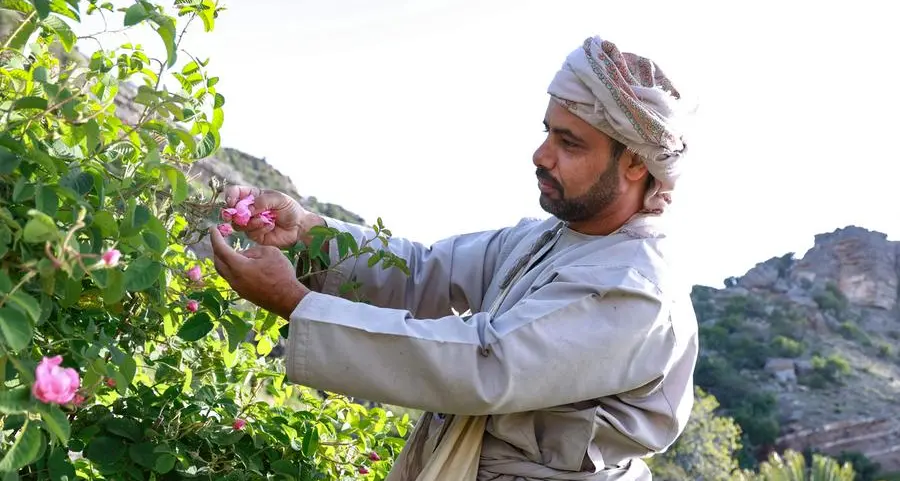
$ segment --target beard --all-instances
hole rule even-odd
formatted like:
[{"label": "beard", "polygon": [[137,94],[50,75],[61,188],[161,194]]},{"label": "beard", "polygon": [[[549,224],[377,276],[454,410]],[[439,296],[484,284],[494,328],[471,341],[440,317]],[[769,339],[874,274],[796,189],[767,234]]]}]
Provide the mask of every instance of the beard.
[{"label": "beard", "polygon": [[537,177],[552,185],[557,191],[559,198],[552,198],[541,192],[540,201],[541,207],[547,212],[561,220],[568,222],[574,222],[586,220],[603,211],[615,201],[619,195],[618,162],[611,162],[609,167],[600,176],[587,192],[577,197],[567,198],[563,187],[544,169],[539,167],[536,172]]}]

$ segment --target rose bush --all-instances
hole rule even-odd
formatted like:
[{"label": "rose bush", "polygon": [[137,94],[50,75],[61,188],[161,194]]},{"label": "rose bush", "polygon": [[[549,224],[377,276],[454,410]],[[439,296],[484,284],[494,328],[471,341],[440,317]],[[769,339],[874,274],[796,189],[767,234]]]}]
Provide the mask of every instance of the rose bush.
[{"label": "rose bush", "polygon": [[[191,163],[218,150],[225,102],[205,61],[183,56],[182,33],[192,22],[210,32],[224,8],[213,0],[175,0],[171,6],[140,0],[119,6],[99,0],[0,0],[0,8],[15,12],[19,20],[0,50],[0,372],[4,376],[0,389],[0,471],[5,479],[156,479],[383,479],[404,442],[411,421],[378,407],[368,409],[337,395],[320,396],[313,390],[285,382],[283,362],[267,356],[288,328],[286,321],[238,299],[206,259],[199,259],[190,248],[215,224],[235,242],[247,242],[229,225],[247,223],[246,204],[223,211],[219,183],[192,186],[185,174]],[[334,238],[342,260],[370,254],[368,264],[407,270],[404,262],[376,248],[391,235],[379,221],[374,227],[378,236],[359,245],[349,236],[318,227],[309,246],[300,244],[284,252],[312,275],[329,266],[320,246]],[[86,15],[122,15],[125,28],[151,28],[165,48],[165,59],[150,58],[140,45],[103,46],[102,37],[76,38],[71,25]],[[123,82],[137,85],[136,103],[143,109],[138,122],[128,123],[117,117],[114,100]],[[83,64],[66,56],[84,39],[102,46]],[[163,79],[175,79],[181,90],[166,89]],[[345,293],[360,286],[347,283]],[[260,220],[275,221],[267,212]]]}]

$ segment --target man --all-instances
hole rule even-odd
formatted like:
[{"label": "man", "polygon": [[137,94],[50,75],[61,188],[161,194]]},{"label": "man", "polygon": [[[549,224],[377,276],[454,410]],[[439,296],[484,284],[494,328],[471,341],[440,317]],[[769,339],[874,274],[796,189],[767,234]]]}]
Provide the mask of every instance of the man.
[{"label": "man", "polygon": [[[269,209],[277,214],[272,228],[253,220],[244,230],[260,245],[239,253],[228,247],[215,229],[211,230],[217,268],[241,296],[290,320],[286,352],[287,374],[292,382],[374,401],[426,410],[396,463],[390,479],[415,481],[436,451],[446,444],[446,419],[483,419],[477,466],[478,481],[595,480],[648,480],[652,477],[642,458],[667,449],[682,432],[693,405],[693,372],[698,351],[696,322],[687,291],[676,282],[666,259],[664,213],[671,200],[685,146],[677,125],[684,112],[678,92],[652,60],[620,51],[611,43],[595,36],[571,53],[551,83],[544,122],[548,135],[533,155],[542,207],[553,216],[545,220],[525,220],[504,229],[453,236],[429,247],[394,237],[388,248],[408,261],[410,278],[395,269],[367,268],[365,262],[339,264],[312,291],[295,279],[293,268],[278,249],[306,239],[309,227],[324,224],[350,233],[359,241],[374,234],[368,229],[311,214],[282,193],[232,186],[225,192],[228,205],[252,192],[256,197],[253,213]],[[337,286],[354,275],[371,304],[352,302],[337,295]],[[337,247],[332,243],[328,251],[335,260]],[[452,314],[456,312],[472,311],[470,318]]]}]

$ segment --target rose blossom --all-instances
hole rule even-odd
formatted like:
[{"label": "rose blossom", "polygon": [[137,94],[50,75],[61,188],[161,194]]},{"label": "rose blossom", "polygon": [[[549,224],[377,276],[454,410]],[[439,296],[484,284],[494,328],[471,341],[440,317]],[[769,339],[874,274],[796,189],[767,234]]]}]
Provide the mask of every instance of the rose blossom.
[{"label": "rose blossom", "polygon": [[59,367],[63,359],[61,355],[50,357],[44,357],[37,367],[35,373],[35,381],[32,387],[32,394],[39,400],[45,403],[65,404],[73,400],[80,385],[80,379],[76,369],[66,368]]},{"label": "rose blossom", "polygon": [[116,249],[112,249],[102,254],[101,258],[103,263],[110,267],[115,266],[118,262],[121,256],[121,252]]}]

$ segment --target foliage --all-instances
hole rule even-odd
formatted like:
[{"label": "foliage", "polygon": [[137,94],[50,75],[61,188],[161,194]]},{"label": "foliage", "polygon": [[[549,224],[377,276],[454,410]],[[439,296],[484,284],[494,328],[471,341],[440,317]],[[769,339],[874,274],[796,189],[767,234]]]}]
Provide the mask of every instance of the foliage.
[{"label": "foliage", "polygon": [[[192,163],[213,154],[219,147],[225,97],[215,89],[219,79],[209,73],[207,60],[182,57],[181,35],[193,20],[210,32],[223,8],[212,0],[176,0],[172,8],[141,0],[118,9],[110,3],[69,0],[1,0],[1,7],[18,12],[21,22],[3,46],[0,68],[0,373],[6,374],[0,388],[0,469],[8,479],[338,479],[383,479],[409,428],[409,421],[379,407],[367,409],[337,396],[319,397],[304,387],[286,383],[283,363],[266,357],[285,331],[286,321],[239,300],[215,272],[209,259],[197,260],[190,248],[217,219],[221,186],[212,181],[210,196],[191,195],[183,171]],[[140,45],[103,46],[85,63],[61,63],[50,47],[73,53],[77,41],[70,24],[87,15],[111,15],[124,13],[125,28],[152,28],[165,48],[165,59],[150,58]],[[32,393],[38,361],[57,356],[79,375],[80,387],[71,402],[46,402]],[[124,81],[139,84],[136,101],[143,111],[137,123],[128,124],[116,117],[115,97]],[[405,270],[402,261],[338,237],[342,260],[376,253],[378,262]],[[330,231],[316,232],[314,244],[321,245],[335,237]],[[377,240],[384,242],[391,233],[379,225]],[[172,91],[163,86],[172,78],[180,88]],[[184,274],[199,266],[199,278]]]},{"label": "foliage", "polygon": [[796,358],[802,355],[805,349],[802,343],[791,338],[782,335],[778,335],[773,340],[774,353],[779,357]]},{"label": "foliage", "polygon": [[841,385],[845,377],[851,373],[851,368],[849,362],[844,358],[838,354],[833,354],[827,357],[823,357],[818,355],[812,357],[812,371],[799,377],[799,381],[803,384],[816,388],[823,388],[833,385]]},{"label": "foliage", "polygon": [[843,313],[847,310],[849,304],[848,300],[836,285],[832,283],[828,283],[822,291],[815,294],[814,296],[814,300],[823,311],[839,315]]},{"label": "foliage", "polygon": [[648,463],[656,479],[663,481],[680,481],[690,479],[710,481],[728,481],[732,479],[732,473],[739,468],[734,455],[741,447],[740,439],[741,431],[733,419],[715,414],[720,404],[716,399],[699,388],[695,388],[695,401],[690,419],[683,434],[668,451],[649,459]]},{"label": "foliage", "polygon": [[810,463],[802,453],[789,450],[783,454],[771,453],[768,460],[762,463],[758,473],[744,472],[739,474],[735,479],[739,481],[854,481],[855,473],[852,466],[849,462],[841,463],[832,458],[814,453]]}]

